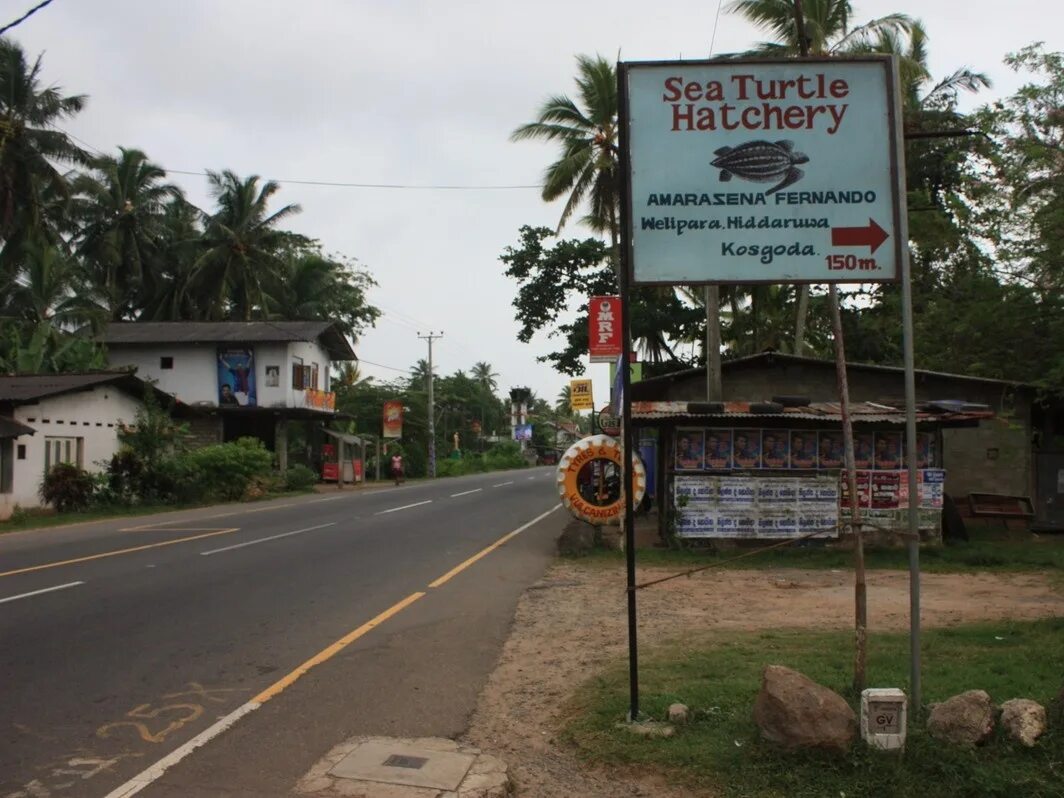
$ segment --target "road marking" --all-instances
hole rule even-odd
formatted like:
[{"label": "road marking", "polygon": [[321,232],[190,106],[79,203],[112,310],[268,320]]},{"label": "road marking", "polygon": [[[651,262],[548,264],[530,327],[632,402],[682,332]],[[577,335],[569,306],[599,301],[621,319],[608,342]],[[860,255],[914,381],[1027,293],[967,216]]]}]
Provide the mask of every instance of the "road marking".
[{"label": "road marking", "polygon": [[165,771],[185,758],[197,748],[205,744],[235,724],[239,719],[262,706],[258,702],[250,701],[239,707],[233,712],[223,717],[211,726],[119,787],[109,793],[105,798],[127,798],[139,792],[161,777]]},{"label": "road marking", "polygon": [[501,483],[491,486],[495,488],[501,487],[513,484],[513,480]]},{"label": "road marking", "polygon": [[0,604],[13,601],[38,595],[66,589],[84,584],[84,581],[76,581],[70,583],[37,590],[0,599]]},{"label": "road marking", "polygon": [[415,592],[403,599],[324,649],[313,657],[309,659],[253,698],[252,701],[262,704],[275,697],[314,667],[330,659],[345,648],[413,603],[426,595],[424,592]]},{"label": "road marking", "polygon": [[239,527],[234,527],[181,538],[106,552],[18,569],[0,572],[0,578],[59,567],[84,562],[147,550],[234,532],[238,531]]},{"label": "road marking", "polygon": [[516,529],[510,532],[429,584],[429,588],[436,588],[442,585],[459,573],[504,544],[514,537],[546,517],[561,507],[560,503]]},{"label": "road marking", "polygon": [[336,525],[336,521],[328,523],[253,540],[244,542],[221,548],[199,552],[203,556],[207,556],[240,548],[308,532]]},{"label": "road marking", "polygon": [[394,512],[419,506],[430,503],[434,500],[426,500],[424,501],[418,502],[377,512],[375,515],[385,514]]},{"label": "road marking", "polygon": [[532,480],[536,479],[536,476],[534,475],[528,477],[528,480]]},{"label": "road marking", "polygon": [[470,490],[453,494],[451,494],[451,497],[458,497],[482,491],[484,488],[479,488]]}]

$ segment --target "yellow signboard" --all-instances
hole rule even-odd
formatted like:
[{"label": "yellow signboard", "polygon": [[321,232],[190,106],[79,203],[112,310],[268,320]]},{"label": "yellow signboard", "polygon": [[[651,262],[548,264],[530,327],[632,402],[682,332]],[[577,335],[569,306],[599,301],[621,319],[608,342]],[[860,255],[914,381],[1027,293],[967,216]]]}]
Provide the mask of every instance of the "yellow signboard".
[{"label": "yellow signboard", "polygon": [[577,379],[570,382],[570,389],[571,407],[573,411],[584,410],[594,410],[594,405],[592,391],[592,379]]}]

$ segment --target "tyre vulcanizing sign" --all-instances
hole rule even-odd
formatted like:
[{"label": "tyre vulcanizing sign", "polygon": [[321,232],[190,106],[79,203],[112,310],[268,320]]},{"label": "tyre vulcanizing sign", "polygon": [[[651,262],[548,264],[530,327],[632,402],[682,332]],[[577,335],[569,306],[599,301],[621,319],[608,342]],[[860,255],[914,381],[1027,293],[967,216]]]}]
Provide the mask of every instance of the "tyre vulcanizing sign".
[{"label": "tyre vulcanizing sign", "polygon": [[904,203],[899,164],[901,143],[894,62],[890,56],[798,60],[634,62],[620,64],[626,111],[621,117],[629,171],[625,196],[630,217],[630,275],[632,284],[799,283],[893,282],[900,276]]}]

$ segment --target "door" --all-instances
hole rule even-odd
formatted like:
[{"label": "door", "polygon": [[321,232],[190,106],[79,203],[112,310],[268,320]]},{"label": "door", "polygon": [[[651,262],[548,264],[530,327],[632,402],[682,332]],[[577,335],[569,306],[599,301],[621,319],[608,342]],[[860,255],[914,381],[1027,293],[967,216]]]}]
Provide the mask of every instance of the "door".
[{"label": "door", "polygon": [[1064,531],[1064,452],[1037,452],[1035,458],[1037,481],[1037,490],[1035,500],[1035,527],[1040,528]]}]

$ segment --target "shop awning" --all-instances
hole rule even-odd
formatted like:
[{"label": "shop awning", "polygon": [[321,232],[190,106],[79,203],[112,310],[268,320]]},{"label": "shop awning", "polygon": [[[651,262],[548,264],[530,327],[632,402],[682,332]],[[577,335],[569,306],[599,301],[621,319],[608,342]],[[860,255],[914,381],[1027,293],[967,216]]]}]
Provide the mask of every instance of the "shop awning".
[{"label": "shop awning", "polygon": [[324,429],[323,432],[329,436],[342,441],[346,444],[364,447],[365,443],[363,439],[357,435],[339,432],[334,430]]},{"label": "shop awning", "polygon": [[[787,407],[771,402],[726,402],[722,403],[671,401],[633,401],[632,406],[632,418],[636,420],[757,419],[801,420],[842,423],[840,404],[836,402],[812,402],[801,406]],[[995,415],[987,406],[957,401],[920,402],[916,416],[918,423],[931,423],[941,426],[966,426]],[[871,402],[853,402],[849,408],[853,423],[905,424],[905,409]]]}]

